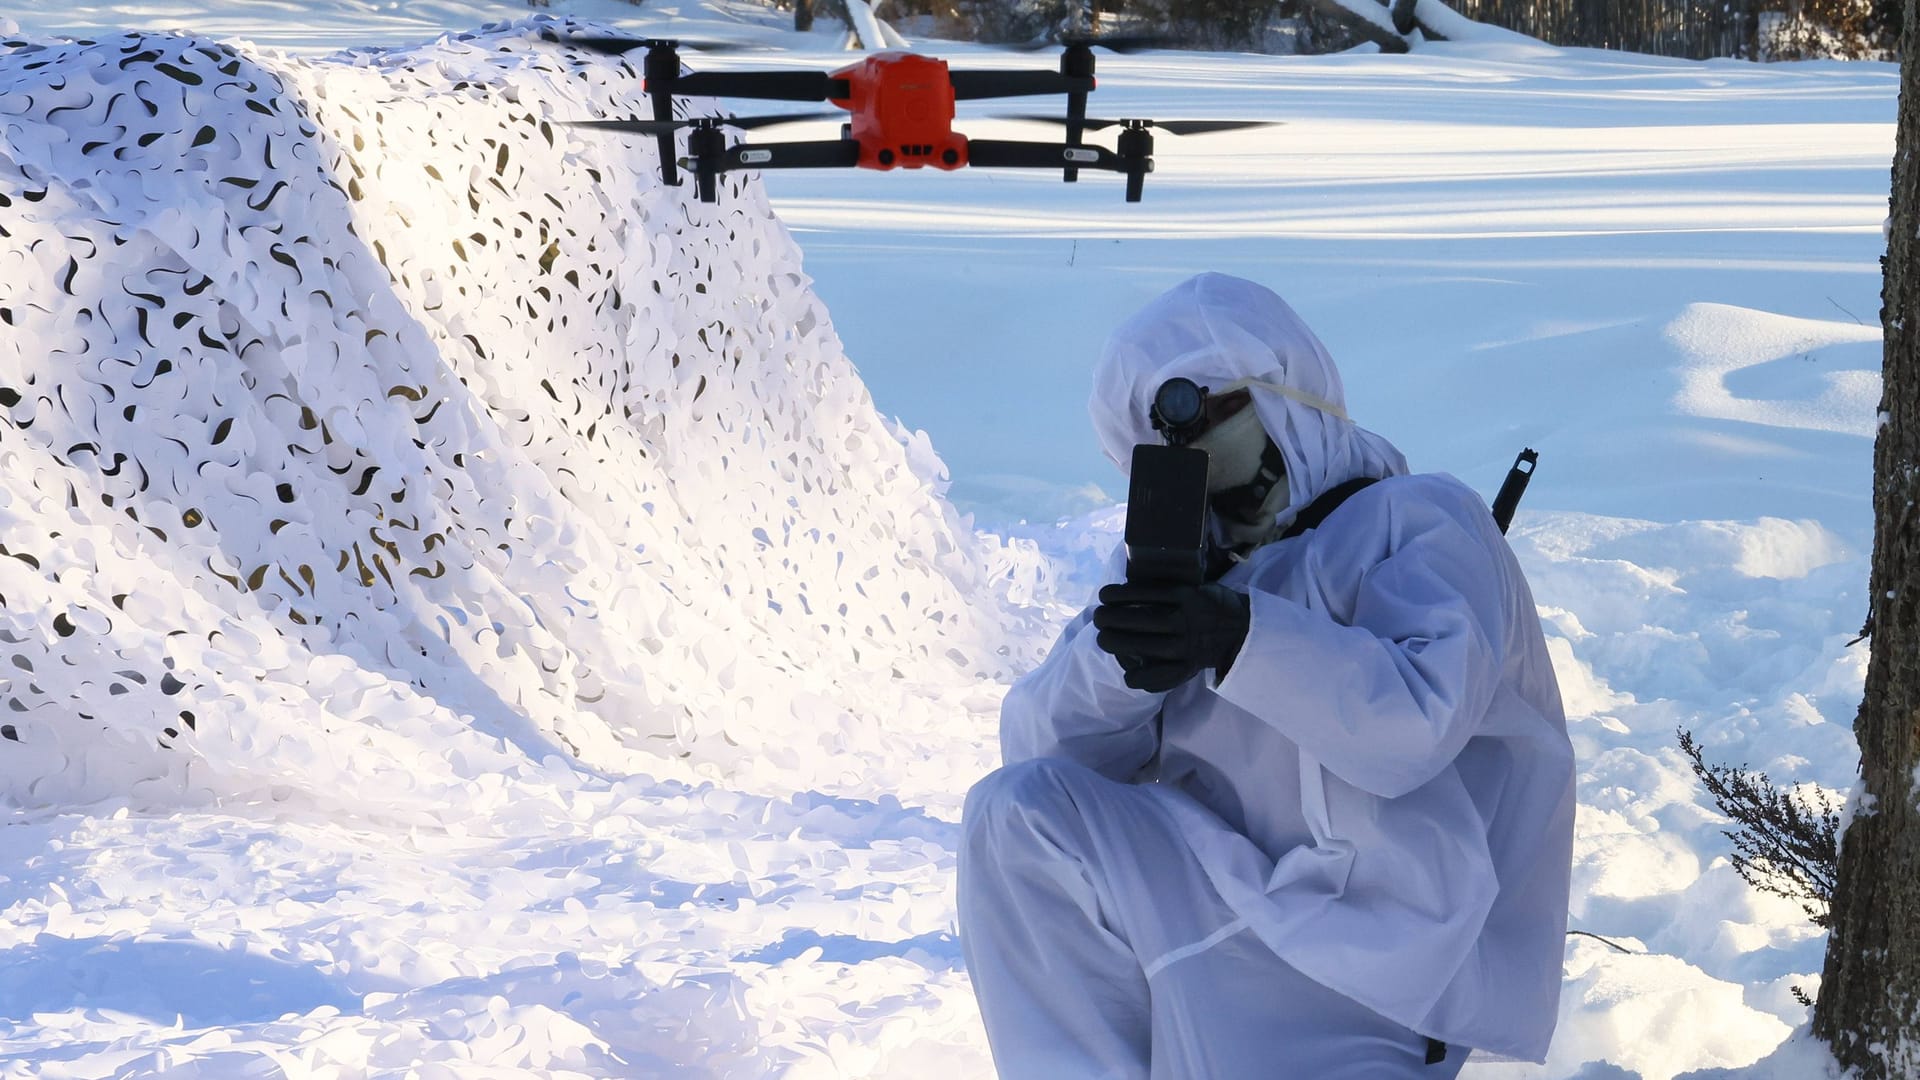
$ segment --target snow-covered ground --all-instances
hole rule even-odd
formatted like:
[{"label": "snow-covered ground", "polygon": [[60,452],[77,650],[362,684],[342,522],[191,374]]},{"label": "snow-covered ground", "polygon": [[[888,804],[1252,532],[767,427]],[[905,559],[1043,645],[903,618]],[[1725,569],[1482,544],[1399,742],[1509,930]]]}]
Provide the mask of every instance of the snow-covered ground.
[{"label": "snow-covered ground", "polygon": [[[1355,418],[1490,494],[1522,445],[1543,457],[1512,537],[1546,616],[1582,770],[1572,925],[1624,945],[1569,937],[1559,1034],[1546,1066],[1472,1063],[1467,1078],[1657,1080],[1715,1067],[1740,1075],[1817,1076],[1792,1048],[1754,1070],[1804,1019],[1825,939],[1794,904],[1748,890],[1673,737],[1690,727],[1713,759],[1846,790],[1865,651],[1848,645],[1864,615],[1879,278],[1897,75],[1889,65],[1689,63],[1488,39],[1393,57],[1103,56],[1096,115],[1268,119],[1285,126],[1159,143],[1145,203],[1126,206],[1111,176],[773,173],[706,211],[649,184],[649,147],[536,129],[632,100],[632,76],[603,61],[570,70],[521,30],[406,57],[337,47],[414,44],[526,10],[473,1],[95,5],[14,0],[22,38],[168,27],[233,42],[306,104],[361,194],[290,188],[319,243],[293,256],[353,296],[354,320],[304,322],[260,305],[274,244],[185,245],[172,187],[129,169],[115,187],[62,188],[87,159],[34,126],[21,50],[0,52],[1,384],[22,394],[0,440],[0,545],[0,597],[0,690],[15,737],[0,744],[0,1076],[361,1075],[979,1076],[991,1073],[951,923],[954,827],[964,789],[991,765],[998,695],[1085,594],[1121,519],[1082,408],[1094,349],[1116,320],[1189,272],[1224,269],[1287,295],[1341,361]],[[186,258],[259,347],[248,368],[209,356],[180,400],[104,399],[157,376],[87,328],[133,326],[134,263]],[[175,520],[199,494],[220,542],[178,529],[162,542],[99,503],[105,464],[60,433],[222,460],[211,405],[243,411],[239,480],[166,465]],[[691,63],[815,68],[845,62],[832,29],[796,38],[755,5],[556,0],[551,11],[644,32],[775,41],[790,50]],[[321,629],[288,620],[303,576],[388,520],[363,503],[391,482],[437,513],[446,573],[382,590],[368,570],[313,588]],[[267,354],[330,432],[363,420],[329,475],[290,450],[308,429],[258,381]],[[178,750],[155,745],[156,690],[103,671],[179,672],[206,704]],[[245,500],[255,475],[299,469],[316,505],[287,530]],[[303,346],[344,326],[391,330],[393,341],[321,366]],[[156,119],[156,153],[191,137],[204,104],[176,93]],[[37,426],[27,374],[93,395]],[[969,134],[1039,138],[1045,129],[985,117],[1034,104],[969,105]],[[1048,56],[939,45],[956,63],[1048,66]],[[633,410],[602,429],[577,421],[592,388]],[[400,374],[420,439],[383,438]],[[570,268],[589,282],[531,312],[519,302]],[[439,487],[457,451],[472,488]],[[119,420],[130,401],[174,422]],[[641,301],[609,306],[600,278]]]}]

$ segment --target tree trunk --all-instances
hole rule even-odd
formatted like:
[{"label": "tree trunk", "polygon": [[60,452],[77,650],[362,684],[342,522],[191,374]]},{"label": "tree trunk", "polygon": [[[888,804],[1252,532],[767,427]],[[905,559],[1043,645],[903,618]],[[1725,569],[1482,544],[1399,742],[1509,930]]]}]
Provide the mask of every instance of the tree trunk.
[{"label": "tree trunk", "polygon": [[[1385,53],[1399,54],[1410,51],[1409,43],[1392,28],[1387,11],[1371,0],[1307,0],[1307,4],[1319,14],[1360,38],[1377,43]],[[1378,8],[1378,16],[1372,14]]]},{"label": "tree trunk", "polygon": [[1920,192],[1920,41],[1915,33],[1915,0],[1907,0],[1902,38],[1901,92],[1892,183],[1892,215],[1883,286],[1884,382],[1874,468],[1875,537],[1870,578],[1870,661],[1863,701],[1854,726],[1861,754],[1860,786],[1873,805],[1857,809],[1843,839],[1824,972],[1812,1028],[1829,1045],[1840,1065],[1859,1069],[1864,1080],[1895,1080],[1920,1076],[1920,807],[1916,807],[1916,764],[1920,762],[1920,534],[1915,509],[1920,499],[1920,241],[1916,241]]}]

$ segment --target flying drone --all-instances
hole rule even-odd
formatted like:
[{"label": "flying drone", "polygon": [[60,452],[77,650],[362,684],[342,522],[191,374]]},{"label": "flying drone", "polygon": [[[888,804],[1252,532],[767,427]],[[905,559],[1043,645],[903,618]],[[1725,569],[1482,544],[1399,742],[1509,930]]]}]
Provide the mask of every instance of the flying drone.
[{"label": "flying drone", "polygon": [[[856,167],[878,170],[933,168],[949,171],[965,167],[1061,169],[1065,182],[1075,182],[1080,169],[1106,170],[1126,176],[1125,201],[1140,201],[1146,175],[1153,170],[1153,128],[1180,136],[1265,126],[1264,122],[1087,118],[1087,96],[1096,88],[1094,46],[1122,51],[1140,42],[1116,37],[1071,39],[1064,43],[1058,72],[1034,69],[954,70],[946,61],[906,51],[877,52],[833,72],[779,71],[688,71],[683,69],[679,49],[700,46],[679,40],[581,36],[565,42],[611,56],[646,48],[642,84],[653,105],[653,119],[581,121],[573,125],[657,137],[664,184],[678,185],[674,133],[688,130],[685,165],[693,173],[699,200],[716,203],[718,175],[736,170]],[[674,98],[692,96],[831,103],[849,114],[838,140],[730,143],[722,128],[741,130],[839,116],[835,112],[674,119]],[[1008,117],[1063,125],[1066,130],[1062,143],[975,139],[953,130],[956,101],[1066,94],[1066,115]],[[1114,149],[1085,143],[1085,132],[1119,127]]]}]

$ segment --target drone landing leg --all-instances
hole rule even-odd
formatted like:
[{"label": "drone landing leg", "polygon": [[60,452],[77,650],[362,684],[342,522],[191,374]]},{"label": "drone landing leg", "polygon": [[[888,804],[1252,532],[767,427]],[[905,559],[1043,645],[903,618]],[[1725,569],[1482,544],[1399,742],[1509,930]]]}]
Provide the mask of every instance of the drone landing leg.
[{"label": "drone landing leg", "polygon": [[[672,91],[674,82],[680,77],[680,62],[673,44],[664,42],[651,42],[643,65],[644,87],[651,98],[654,121],[663,123],[673,121]],[[657,137],[663,185],[678,186],[673,133],[664,129]]]},{"label": "drone landing leg", "polygon": [[697,199],[705,204],[718,202],[717,187],[717,176],[724,164],[728,151],[725,135],[716,125],[696,126],[688,135],[689,155],[695,174]]},{"label": "drone landing leg", "polygon": [[[1070,147],[1078,147],[1083,145],[1083,129],[1086,116],[1086,95],[1082,93],[1071,93],[1068,100],[1066,145]],[[1064,171],[1064,181],[1068,183],[1076,183],[1079,169],[1070,165]]]},{"label": "drone landing leg", "polygon": [[[1092,80],[1095,74],[1096,60],[1091,48],[1085,44],[1075,44],[1067,47],[1061,55],[1060,70],[1063,76]],[[1068,93],[1066,146],[1082,147],[1087,105],[1087,92],[1076,90]],[[1068,166],[1062,175],[1065,183],[1077,182],[1078,167]]]},{"label": "drone landing leg", "polygon": [[1119,134],[1116,147],[1118,156],[1124,164],[1126,179],[1125,201],[1131,203],[1141,201],[1146,173],[1152,171],[1153,138],[1144,125],[1136,126],[1129,124]]}]

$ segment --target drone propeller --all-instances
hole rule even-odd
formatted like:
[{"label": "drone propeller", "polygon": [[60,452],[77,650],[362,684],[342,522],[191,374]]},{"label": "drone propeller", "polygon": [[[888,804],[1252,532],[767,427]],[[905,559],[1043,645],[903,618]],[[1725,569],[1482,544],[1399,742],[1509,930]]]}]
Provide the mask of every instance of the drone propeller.
[{"label": "drone propeller", "polygon": [[[1092,89],[1096,68],[1095,48],[1121,53],[1167,47],[1178,43],[1165,35],[1128,34],[1098,35],[1081,31],[1062,34],[1057,41],[1039,41],[1014,47],[1018,49],[1034,51],[1056,47],[1060,49],[1059,71],[1061,75],[1084,85],[1062,88],[1066,94],[1065,143],[1070,149],[1083,146],[1088,92]],[[1077,182],[1078,165],[1067,165],[1063,170],[1063,178],[1067,183]],[[1129,201],[1138,199],[1138,183],[1130,172]]]},{"label": "drone propeller", "polygon": [[[1193,135],[1272,126],[1280,122],[1236,120],[1184,120],[1158,121],[1142,118],[1113,120],[1088,118],[1071,104],[1068,117],[1000,114],[997,118],[1043,123],[1064,126],[1067,130],[1066,150],[1071,161],[1082,130],[1098,130],[1116,126],[1120,127],[1115,154],[1126,177],[1126,200],[1133,203],[1140,200],[1146,174],[1152,171],[1153,138],[1150,129],[1157,128],[1171,135]],[[1064,180],[1074,182],[1076,170],[1070,167],[1065,170]]]},{"label": "drone propeller", "polygon": [[1181,43],[1179,39],[1166,35],[1132,34],[1099,35],[1071,34],[1056,40],[1045,39],[1003,46],[1014,51],[1045,51],[1060,48],[1101,48],[1120,54],[1173,47]]},{"label": "drone propeller", "polygon": [[838,117],[845,114],[838,112],[814,112],[747,116],[706,117],[660,121],[656,120],[603,120],[566,122],[566,126],[585,127],[617,132],[650,135],[666,135],[678,130],[689,128],[721,126],[744,130],[750,130],[779,124],[800,122]]},{"label": "drone propeller", "polygon": [[642,47],[652,50],[658,48],[707,52],[767,51],[769,47],[752,43],[717,40],[632,38],[616,36],[581,35],[559,39],[561,43],[575,45],[590,51],[610,55],[620,55]]},{"label": "drone propeller", "polygon": [[[642,67],[643,87],[652,107],[652,121],[613,122],[627,124],[624,130],[655,135],[658,140],[663,184],[677,187],[678,175],[673,143],[674,121],[673,112],[675,95],[701,95],[777,100],[826,101],[847,94],[846,82],[817,72],[684,73],[680,58],[680,49],[719,51],[761,48],[751,43],[594,35],[564,37],[544,32],[545,39],[605,55],[620,56],[640,48],[646,51]],[[782,119],[761,119],[761,123],[786,122]],[[751,125],[735,120],[730,126],[743,127]]]},{"label": "drone propeller", "polygon": [[[1095,131],[1117,126],[1130,129],[1155,128],[1175,136],[1214,133],[1280,125],[1285,122],[1273,121],[1224,120],[1180,120],[1158,121],[1143,119],[1108,119],[1084,118],[1080,122],[1085,129]],[[1061,117],[1031,114],[999,114],[993,118],[1070,126],[1070,121]]]}]

